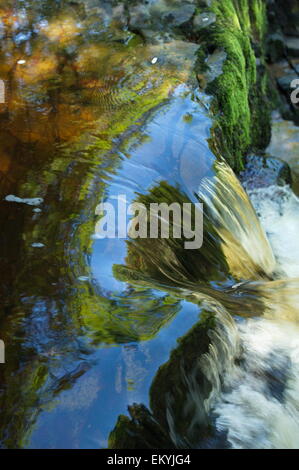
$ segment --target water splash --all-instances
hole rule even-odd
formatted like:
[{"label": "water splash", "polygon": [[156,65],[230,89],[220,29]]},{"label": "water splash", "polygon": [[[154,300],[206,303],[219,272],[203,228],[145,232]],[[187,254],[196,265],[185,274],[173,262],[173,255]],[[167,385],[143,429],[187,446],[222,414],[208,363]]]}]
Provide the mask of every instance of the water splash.
[{"label": "water splash", "polygon": [[299,277],[299,247],[298,243],[299,223],[298,217],[299,209],[299,199],[293,192],[289,186],[282,187],[278,186],[269,186],[271,187],[252,190],[249,194],[252,202],[256,210],[260,217],[261,223],[267,234],[274,251],[280,278],[286,277],[291,278]]},{"label": "water splash", "polygon": [[231,364],[230,370],[225,373],[223,393],[216,401],[214,412],[217,416],[216,423],[218,431],[227,433],[228,444],[234,448],[250,448],[299,449],[299,383],[298,379],[299,369],[299,327],[298,290],[299,282],[298,249],[297,236],[299,227],[298,222],[299,201],[289,187],[273,186],[252,190],[249,194],[263,226],[269,238],[276,260],[276,275],[282,279],[272,282],[258,282],[247,286],[245,290],[254,292],[265,301],[265,310],[263,318],[249,319],[238,325],[238,335],[243,351],[237,364]]}]

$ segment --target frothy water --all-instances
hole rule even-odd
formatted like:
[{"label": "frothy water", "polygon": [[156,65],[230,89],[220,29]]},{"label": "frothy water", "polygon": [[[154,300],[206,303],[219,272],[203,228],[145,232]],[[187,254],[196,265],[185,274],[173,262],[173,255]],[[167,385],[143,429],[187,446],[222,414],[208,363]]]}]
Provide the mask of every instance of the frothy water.
[{"label": "frothy water", "polygon": [[292,278],[299,277],[299,246],[298,242],[299,224],[299,200],[290,187],[271,186],[267,188],[261,188],[254,190],[249,193],[252,202],[260,218],[262,224],[267,234],[277,261],[277,267],[280,278]]},{"label": "frothy water", "polygon": [[[252,190],[249,195],[272,247],[276,260],[276,276],[279,280],[273,282],[261,283],[256,287],[267,300],[264,316],[260,318],[251,318],[238,323],[238,335],[242,351],[240,357],[235,362],[235,356],[231,353],[231,367],[224,373],[221,396],[216,401],[213,411],[215,413],[217,430],[225,434],[229,447],[243,449],[250,448],[299,449],[299,333],[298,320],[299,316],[298,301],[299,253],[298,237],[299,229],[299,199],[295,196],[290,187],[271,186],[271,187]],[[236,337],[236,331],[232,328],[231,335]]]},{"label": "frothy water", "polygon": [[223,394],[215,409],[218,430],[228,431],[227,438],[230,445],[234,448],[299,448],[299,385],[297,377],[299,372],[299,329],[288,322],[275,322],[258,318],[257,320],[249,320],[238,329],[243,350],[241,366],[235,366],[227,384],[228,392]]}]

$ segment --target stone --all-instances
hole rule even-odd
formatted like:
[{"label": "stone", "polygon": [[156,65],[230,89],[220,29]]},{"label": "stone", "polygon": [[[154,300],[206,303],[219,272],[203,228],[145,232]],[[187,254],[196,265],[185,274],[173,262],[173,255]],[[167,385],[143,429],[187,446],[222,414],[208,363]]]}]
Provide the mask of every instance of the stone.
[{"label": "stone", "polygon": [[222,74],[223,70],[223,66],[227,58],[227,53],[223,50],[217,49],[210,55],[206,61],[207,67],[208,65],[208,70],[205,75],[206,75],[207,84],[213,81]]},{"label": "stone", "polygon": [[162,27],[164,31],[169,30],[174,27],[178,27],[190,21],[195,12],[196,8],[194,4],[187,2],[183,5],[179,2],[172,2],[170,3],[165,0],[160,0],[147,4],[140,4],[129,8],[130,22],[130,27],[135,29],[144,30],[161,31]]},{"label": "stone", "polygon": [[285,162],[288,164],[291,170],[293,183],[292,188],[298,196],[299,192],[299,166],[298,162],[299,148],[299,128],[291,121],[284,120],[279,117],[273,120],[272,129],[272,136],[270,145],[267,149],[267,152]]},{"label": "stone", "polygon": [[191,4],[187,4],[178,8],[172,9],[167,13],[164,16],[165,20],[166,19],[170,21],[168,22],[174,26],[180,26],[189,21],[192,17],[195,11],[195,6]]},{"label": "stone", "polygon": [[287,53],[291,56],[296,58],[299,57],[299,38],[297,37],[287,37],[285,42],[286,42]]},{"label": "stone", "polygon": [[202,29],[210,25],[216,21],[216,16],[214,13],[209,12],[205,13],[198,14],[194,17],[193,22],[193,26],[195,31],[201,30]]},{"label": "stone", "polygon": [[277,62],[285,57],[285,45],[284,38],[282,34],[278,32],[272,34],[270,34],[267,39],[267,43],[268,57],[271,63]]},{"label": "stone", "polygon": [[288,164],[277,158],[267,155],[263,156],[251,155],[246,158],[245,170],[240,173],[239,177],[243,185],[246,190],[251,190],[259,188],[268,187],[274,185],[279,185],[281,186],[292,183],[291,171]]},{"label": "stone", "polygon": [[134,29],[138,30],[149,29],[151,28],[151,18],[149,10],[147,6],[142,4],[139,4],[129,9],[129,15],[130,21],[129,19],[130,28],[134,30]]},{"label": "stone", "polygon": [[290,68],[290,72],[288,74],[284,75],[277,79],[277,81],[282,90],[286,91],[291,93],[292,88],[291,86],[292,82],[296,79],[298,79],[298,77],[294,71],[292,72]]}]

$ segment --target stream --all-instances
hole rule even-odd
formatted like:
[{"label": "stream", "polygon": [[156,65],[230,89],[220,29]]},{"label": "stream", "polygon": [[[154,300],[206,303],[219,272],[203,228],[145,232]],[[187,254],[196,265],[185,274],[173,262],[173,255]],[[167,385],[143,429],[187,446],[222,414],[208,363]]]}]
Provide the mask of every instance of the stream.
[{"label": "stream", "polygon": [[[27,2],[0,2],[0,76],[5,82],[5,102],[0,105],[0,299],[0,338],[5,344],[6,364],[0,364],[0,447],[5,448],[105,448],[119,445],[117,430],[120,423],[140,446],[172,448],[299,448],[299,217],[298,181],[293,188],[285,181],[253,186],[246,171],[240,179],[223,159],[215,157],[210,144],[212,127],[211,98],[199,87],[193,70],[198,44],[172,38],[152,44],[124,27],[122,7],[115,2],[56,2],[31,0]],[[184,250],[180,239],[133,239],[126,235],[108,239],[100,237],[98,205],[104,201],[116,208],[119,196],[129,204],[135,202],[203,202],[203,246],[197,250]],[[279,159],[292,146],[291,169],[297,172],[299,128],[274,114],[272,139],[268,152]],[[222,54],[213,65],[215,75],[221,74]]]}]

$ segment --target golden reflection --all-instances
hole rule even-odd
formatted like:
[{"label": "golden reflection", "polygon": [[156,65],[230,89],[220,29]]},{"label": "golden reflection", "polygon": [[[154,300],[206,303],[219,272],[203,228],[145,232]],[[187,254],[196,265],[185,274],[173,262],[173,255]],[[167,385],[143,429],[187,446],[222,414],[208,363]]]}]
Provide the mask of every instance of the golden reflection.
[{"label": "golden reflection", "polygon": [[293,279],[279,280],[267,282],[248,284],[243,290],[247,293],[253,293],[264,300],[265,308],[264,316],[265,318],[277,321],[288,321],[292,324],[299,324],[299,312],[298,308],[299,300],[299,278]]},{"label": "golden reflection", "polygon": [[92,45],[85,46],[80,49],[75,64],[78,72],[83,72],[95,70],[95,71],[99,71],[113,53],[110,46],[103,44],[90,44]]},{"label": "golden reflection", "polygon": [[40,54],[36,54],[28,60],[27,59],[25,64],[18,64],[15,70],[15,78],[23,81],[27,84],[35,83],[40,81],[49,79],[57,73],[58,61],[54,53],[48,56],[43,56]]},{"label": "golden reflection", "polygon": [[51,41],[59,42],[60,44],[65,45],[74,39],[80,32],[81,28],[80,24],[70,17],[63,17],[65,18],[60,18],[55,21],[51,22],[51,23],[41,27],[41,32]]}]

